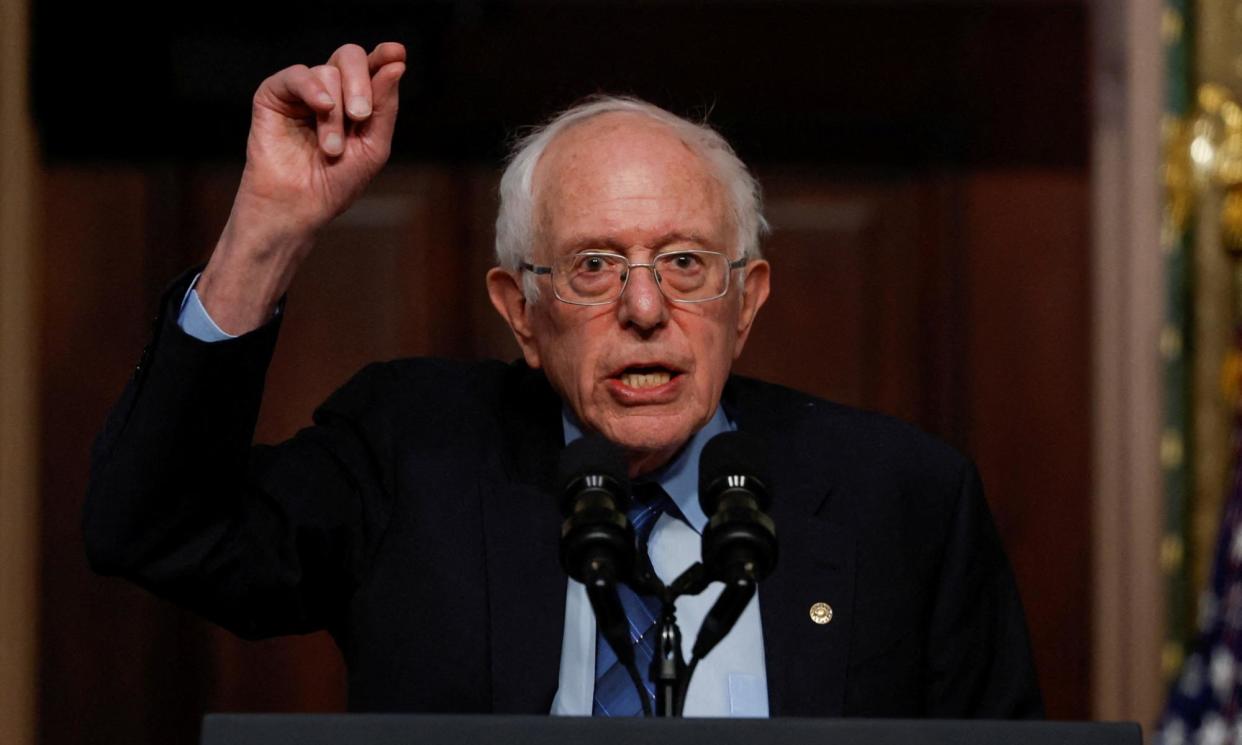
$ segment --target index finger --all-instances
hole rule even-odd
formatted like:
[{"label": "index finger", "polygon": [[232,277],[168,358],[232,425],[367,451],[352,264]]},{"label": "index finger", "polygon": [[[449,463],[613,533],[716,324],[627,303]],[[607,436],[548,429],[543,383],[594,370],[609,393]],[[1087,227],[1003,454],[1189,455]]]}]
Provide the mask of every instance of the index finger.
[{"label": "index finger", "polygon": [[264,80],[255,94],[254,103],[276,110],[287,116],[302,116],[303,106],[317,113],[323,113],[331,110],[335,104],[333,97],[321,81],[304,65],[294,65],[275,74]]}]

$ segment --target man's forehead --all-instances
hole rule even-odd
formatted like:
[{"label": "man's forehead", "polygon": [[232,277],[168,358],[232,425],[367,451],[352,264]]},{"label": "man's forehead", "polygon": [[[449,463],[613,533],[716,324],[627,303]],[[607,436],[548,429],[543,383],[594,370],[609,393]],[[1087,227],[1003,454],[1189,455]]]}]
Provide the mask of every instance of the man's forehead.
[{"label": "man's forehead", "polygon": [[[629,240],[618,234],[629,228],[645,230],[643,244],[666,243],[678,237],[705,244],[718,243],[732,227],[725,191],[710,164],[682,140],[670,126],[644,116],[627,112],[605,114],[572,126],[552,141],[537,165],[533,187],[540,230],[547,231],[556,226],[558,246],[616,238],[623,243]],[[651,224],[630,224],[630,219]]]}]

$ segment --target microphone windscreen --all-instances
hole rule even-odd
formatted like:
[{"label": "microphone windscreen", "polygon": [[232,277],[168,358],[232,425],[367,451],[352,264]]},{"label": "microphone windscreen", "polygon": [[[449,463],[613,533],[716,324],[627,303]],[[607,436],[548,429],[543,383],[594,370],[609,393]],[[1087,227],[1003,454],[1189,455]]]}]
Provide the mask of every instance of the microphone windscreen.
[{"label": "microphone windscreen", "polygon": [[571,442],[562,452],[558,464],[555,484],[559,485],[558,505],[562,513],[568,517],[573,508],[573,503],[577,493],[587,486],[588,477],[596,485],[614,492],[619,509],[626,510],[628,477],[628,471],[623,450],[600,434],[592,434]]},{"label": "microphone windscreen", "polygon": [[768,470],[767,447],[765,442],[757,436],[739,431],[723,432],[712,438],[704,447],[700,456],[699,481],[699,498],[702,509],[709,517],[715,513],[720,494],[732,486],[739,486],[754,492],[760,510],[766,510],[770,502],[766,484],[770,483]]}]

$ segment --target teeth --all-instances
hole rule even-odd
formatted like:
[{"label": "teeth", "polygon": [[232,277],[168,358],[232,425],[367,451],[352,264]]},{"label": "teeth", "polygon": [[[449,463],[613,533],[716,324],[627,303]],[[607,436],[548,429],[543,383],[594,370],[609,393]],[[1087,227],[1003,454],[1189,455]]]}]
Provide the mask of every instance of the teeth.
[{"label": "teeth", "polygon": [[653,373],[642,374],[634,373],[626,373],[621,376],[622,382],[628,387],[641,389],[659,386],[668,383],[672,376],[667,372],[657,372]]}]

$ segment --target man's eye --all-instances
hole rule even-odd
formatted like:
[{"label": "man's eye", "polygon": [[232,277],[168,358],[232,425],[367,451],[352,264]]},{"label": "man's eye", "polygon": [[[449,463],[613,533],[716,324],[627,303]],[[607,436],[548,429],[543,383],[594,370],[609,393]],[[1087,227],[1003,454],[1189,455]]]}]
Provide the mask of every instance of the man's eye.
[{"label": "man's eye", "polygon": [[678,270],[692,270],[696,269],[702,265],[702,260],[698,255],[691,253],[680,253],[669,255],[667,261],[669,266]]},{"label": "man's eye", "polygon": [[612,271],[616,262],[608,256],[595,254],[596,255],[582,255],[577,257],[574,264],[574,272],[578,274],[593,274],[608,273]]}]

